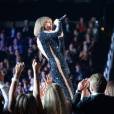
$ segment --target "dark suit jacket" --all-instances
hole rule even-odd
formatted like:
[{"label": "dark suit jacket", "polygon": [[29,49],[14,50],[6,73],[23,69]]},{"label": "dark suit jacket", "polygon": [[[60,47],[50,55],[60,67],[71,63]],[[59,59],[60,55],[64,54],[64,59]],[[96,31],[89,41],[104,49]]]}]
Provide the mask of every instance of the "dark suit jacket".
[{"label": "dark suit jacket", "polygon": [[108,96],[107,96],[103,94],[92,95],[88,97],[84,97],[82,101],[81,99],[80,101],[81,95],[80,93],[76,93],[72,101],[73,110],[78,114],[114,114],[114,97]]}]

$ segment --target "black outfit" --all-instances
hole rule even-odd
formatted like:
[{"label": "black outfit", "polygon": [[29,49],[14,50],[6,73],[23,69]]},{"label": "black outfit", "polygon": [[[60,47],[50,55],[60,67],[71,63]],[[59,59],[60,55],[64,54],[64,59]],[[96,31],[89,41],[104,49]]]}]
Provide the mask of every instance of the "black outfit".
[{"label": "black outfit", "polygon": [[103,94],[92,95],[88,97],[84,97],[81,101],[80,99],[81,97],[81,93],[76,93],[73,99],[72,104],[73,108],[76,113],[77,114],[114,114],[114,97],[108,96],[107,96]]}]

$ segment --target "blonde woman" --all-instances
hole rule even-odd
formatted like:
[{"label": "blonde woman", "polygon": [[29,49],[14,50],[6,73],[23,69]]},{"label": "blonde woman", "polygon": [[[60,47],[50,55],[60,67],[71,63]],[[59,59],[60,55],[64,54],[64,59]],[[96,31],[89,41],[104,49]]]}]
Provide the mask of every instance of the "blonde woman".
[{"label": "blonde woman", "polygon": [[58,84],[54,83],[50,84],[47,88],[47,89],[45,93],[43,105],[45,113],[46,114],[71,114],[71,110],[69,109],[71,109],[70,105],[71,107],[70,103],[65,97],[61,88]]},{"label": "blonde woman", "polygon": [[53,30],[53,26],[52,19],[48,17],[41,17],[37,19],[35,23],[34,30],[34,34],[37,38],[37,45],[40,51],[47,59],[51,68],[50,69],[51,74],[54,82],[58,83],[63,89],[66,96],[70,98],[70,97],[72,98],[73,96],[71,86],[68,82],[68,81],[70,78],[70,73],[67,63],[66,63],[62,48],[63,45],[61,45],[62,40],[59,40],[62,38],[58,36],[60,36],[62,32],[61,27],[61,22],[57,18],[54,22],[55,27],[56,26],[55,30]]}]

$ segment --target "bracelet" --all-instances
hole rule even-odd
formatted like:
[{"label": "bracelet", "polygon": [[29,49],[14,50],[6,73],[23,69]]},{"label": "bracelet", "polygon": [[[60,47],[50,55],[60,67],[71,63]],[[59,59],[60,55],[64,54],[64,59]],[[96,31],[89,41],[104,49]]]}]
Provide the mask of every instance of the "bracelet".
[{"label": "bracelet", "polygon": [[12,82],[13,81],[18,83],[19,82],[19,78],[18,80],[15,76],[12,78]]}]

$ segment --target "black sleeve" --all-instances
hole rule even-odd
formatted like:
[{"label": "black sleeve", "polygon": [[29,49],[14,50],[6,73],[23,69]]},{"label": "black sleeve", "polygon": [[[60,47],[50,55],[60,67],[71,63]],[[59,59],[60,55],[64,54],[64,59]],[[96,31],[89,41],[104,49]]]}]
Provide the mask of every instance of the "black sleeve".
[{"label": "black sleeve", "polygon": [[80,101],[81,97],[81,93],[79,92],[75,94],[72,101],[72,106],[75,111],[76,104],[77,105]]},{"label": "black sleeve", "polygon": [[72,106],[73,110],[77,113],[81,113],[85,112],[86,109],[89,109],[87,108],[91,106],[91,99],[92,101],[91,97],[84,97],[81,101],[81,93],[76,93],[72,101]]}]

